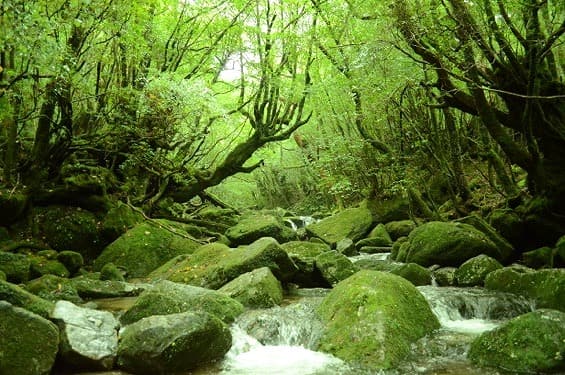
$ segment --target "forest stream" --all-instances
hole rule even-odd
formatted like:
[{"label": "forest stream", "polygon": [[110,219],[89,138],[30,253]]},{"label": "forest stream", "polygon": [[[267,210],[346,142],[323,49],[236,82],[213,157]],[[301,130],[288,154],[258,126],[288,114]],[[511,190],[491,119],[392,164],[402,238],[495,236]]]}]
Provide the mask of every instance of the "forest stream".
[{"label": "forest stream", "polygon": [[[314,351],[323,327],[314,310],[331,289],[317,288],[297,288],[288,291],[284,303],[280,306],[267,309],[250,309],[237,318],[231,326],[233,341],[232,347],[222,362],[185,374],[204,375],[220,374],[233,375],[320,375],[375,374],[375,371],[352,366],[329,354]],[[411,353],[402,365],[393,370],[377,372],[383,375],[418,374],[467,375],[487,375],[504,374],[499,371],[476,367],[465,358],[471,341],[481,333],[493,329],[505,321],[534,309],[533,303],[517,295],[478,288],[444,287],[430,285],[417,287],[430,305],[441,324],[441,328],[432,335],[422,339],[412,346]],[[97,300],[98,308],[119,313],[133,305],[136,297]],[[389,256],[385,253],[351,257],[354,261],[362,257],[371,257],[384,260]],[[91,375],[127,375],[124,371],[87,373]]]}]

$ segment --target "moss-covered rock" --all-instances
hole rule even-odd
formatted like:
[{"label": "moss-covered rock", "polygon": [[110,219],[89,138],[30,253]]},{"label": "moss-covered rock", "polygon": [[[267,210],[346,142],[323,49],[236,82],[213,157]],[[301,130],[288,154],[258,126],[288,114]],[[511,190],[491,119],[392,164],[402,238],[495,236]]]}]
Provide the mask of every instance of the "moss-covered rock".
[{"label": "moss-covered rock", "polygon": [[5,281],[0,281],[0,300],[6,301],[15,306],[23,308],[43,317],[48,318],[54,306],[53,303],[37,296],[18,286]]},{"label": "moss-covered rock", "polygon": [[[408,237],[402,237],[398,238],[393,244],[391,250],[390,257],[388,257],[392,260],[396,260],[400,261],[399,256],[401,247],[404,243],[407,246],[409,246],[409,242]],[[405,260],[406,254],[406,250],[405,250],[402,255]]]},{"label": "moss-covered rock", "polygon": [[21,218],[25,210],[27,203],[27,196],[24,194],[17,191],[13,192],[9,190],[5,189],[0,189],[0,226],[8,226],[14,223]]},{"label": "moss-covered rock", "polygon": [[369,209],[360,207],[346,209],[336,214],[309,225],[306,227],[306,231],[309,236],[319,238],[334,248],[339,241],[345,238],[349,238],[355,242],[364,237],[370,229],[373,222],[373,218]]},{"label": "moss-covered rock", "polygon": [[82,299],[69,279],[52,275],[45,275],[41,277],[30,281],[25,286],[26,290],[44,299],[51,301],[66,300],[75,303],[81,303]]},{"label": "moss-covered rock", "polygon": [[252,308],[266,308],[278,305],[282,302],[283,296],[283,292],[281,284],[267,267],[263,267],[241,275],[221,287],[218,291],[226,294],[232,298],[238,301],[244,306]]},{"label": "moss-covered rock", "polygon": [[244,245],[249,244],[263,237],[270,237],[275,238],[278,242],[282,243],[297,239],[296,234],[293,230],[284,225],[283,221],[279,217],[272,215],[260,213],[255,213],[257,214],[250,215],[242,219],[234,226],[229,228],[225,233],[233,245]]},{"label": "moss-covered rock", "polygon": [[554,249],[546,246],[537,249],[522,253],[521,259],[521,263],[528,267],[537,269],[542,268],[549,268],[553,267]]},{"label": "moss-covered rock", "polygon": [[54,364],[59,344],[59,332],[55,324],[42,317],[24,309],[14,306],[7,302],[0,300],[0,346],[1,350],[0,361],[0,374],[13,375],[49,375]]},{"label": "moss-covered rock", "polygon": [[359,241],[356,245],[358,249],[363,246],[392,246],[393,242],[384,224],[380,223],[374,227],[370,232],[366,238]]},{"label": "moss-covered rock", "polygon": [[290,281],[298,269],[286,252],[274,238],[264,237],[247,246],[232,249],[220,244],[214,244],[204,245],[187,259],[178,263],[174,266],[175,270],[168,279],[172,281],[214,289],[218,288],[242,274],[263,267],[269,267],[275,276],[280,280],[284,282]]},{"label": "moss-covered rock", "polygon": [[356,273],[360,269],[354,265],[352,261],[344,255],[334,250],[332,250],[320,254],[315,259],[315,266],[327,283],[332,286]]},{"label": "moss-covered rock", "polygon": [[556,373],[565,370],[565,313],[560,311],[545,309],[541,309],[517,317],[507,322],[495,329],[482,334],[472,342],[468,355],[471,361],[481,366],[493,367],[514,373]]},{"label": "moss-covered rock", "polygon": [[0,252],[0,271],[4,272],[8,281],[16,283],[27,282],[30,278],[30,271],[31,261],[26,255],[22,254],[17,254],[5,252]]},{"label": "moss-covered rock", "polygon": [[434,279],[438,286],[452,286],[456,285],[455,276],[456,267],[441,267],[441,268],[434,270],[432,274]]},{"label": "moss-covered rock", "polygon": [[411,214],[411,206],[408,198],[399,195],[388,199],[380,199],[382,198],[367,201],[366,204],[367,208],[370,209],[377,222],[388,223],[386,222],[405,220],[409,219]]},{"label": "moss-covered rock", "polygon": [[504,267],[497,260],[483,254],[482,254],[466,261],[456,270],[454,275],[457,285],[469,287],[472,286],[483,286],[485,278],[489,273]]},{"label": "moss-covered rock", "polygon": [[35,279],[44,275],[53,275],[66,278],[70,276],[70,273],[67,269],[62,263],[57,260],[48,258],[39,255],[35,256],[30,256],[31,265],[30,266],[30,276]]},{"label": "moss-covered rock", "polygon": [[517,249],[523,249],[524,241],[526,233],[524,224],[518,213],[511,209],[496,209],[491,212],[487,218],[489,224],[493,227],[507,240]]},{"label": "moss-covered rock", "polygon": [[531,269],[512,267],[506,267],[487,274],[485,281],[485,288],[493,290],[497,290],[514,293],[536,301],[536,306],[540,308],[547,308],[565,311],[565,269],[545,269],[536,271]]},{"label": "moss-covered rock", "polygon": [[214,315],[223,321],[228,323],[232,322],[235,318],[243,312],[243,306],[239,302],[223,293],[213,290],[171,282],[166,280],[158,283],[152,288],[143,292],[138,298],[132,307],[123,314],[120,319],[122,324],[127,325],[149,316],[171,314],[192,311],[203,311]]},{"label": "moss-covered rock", "polygon": [[418,226],[413,220],[407,219],[408,220],[391,221],[384,224],[385,228],[387,232],[390,236],[393,241],[395,241],[401,237],[407,237],[410,233],[413,230]]},{"label": "moss-covered rock", "polygon": [[34,213],[34,217],[41,235],[51,248],[58,250],[70,250],[78,252],[82,254],[85,260],[90,261],[94,259],[104,247],[104,243],[100,237],[99,228],[99,222],[96,216],[89,211],[75,207],[52,206],[37,208]]},{"label": "moss-covered rock", "polygon": [[65,266],[66,269],[70,272],[71,276],[77,273],[84,264],[84,260],[83,256],[79,253],[74,251],[65,250],[58,253],[56,259]]},{"label": "moss-covered rock", "polygon": [[397,260],[416,263],[426,267],[436,264],[443,266],[458,266],[467,260],[475,256],[482,254],[488,255],[498,260],[504,257],[497,246],[485,234],[469,224],[441,222],[436,221],[426,223],[412,231],[409,236],[409,244],[406,250],[406,257],[404,261],[399,254]]},{"label": "moss-covered rock", "polygon": [[6,274],[2,271],[0,271],[0,280],[2,281],[6,281],[7,279],[7,278]]},{"label": "moss-covered rock", "polygon": [[104,265],[100,271],[100,280],[125,281],[125,279],[121,270],[114,264],[110,262]]},{"label": "moss-covered rock", "polygon": [[326,326],[318,349],[332,354],[348,362],[358,363],[373,369],[389,369],[398,364],[410,351],[410,344],[441,326],[424,298],[412,284],[399,276],[377,271],[362,270],[335,286],[318,308],[318,312]]},{"label": "moss-covered rock", "polygon": [[182,372],[186,373],[197,367],[222,358],[229,349],[232,341],[230,330],[221,320],[211,314],[200,312],[188,312],[176,314],[148,317],[126,327],[121,334],[118,351],[118,367],[135,374],[162,375]]},{"label": "moss-covered rock", "polygon": [[303,287],[327,286],[328,285],[318,270],[315,266],[315,258],[322,253],[330,250],[329,245],[322,243],[316,243],[308,241],[291,241],[281,245],[281,246],[287,253],[299,269],[291,281]]},{"label": "moss-covered rock", "polygon": [[415,263],[404,263],[392,268],[390,272],[393,274],[400,276],[409,281],[416,286],[429,285],[431,284],[431,271]]},{"label": "moss-covered rock", "polygon": [[352,240],[348,238],[344,238],[336,243],[336,250],[341,253],[347,256],[351,256],[359,254],[358,253],[355,244]]},{"label": "moss-covered rock", "polygon": [[111,262],[125,271],[128,278],[139,278],[144,277],[167,261],[180,254],[190,254],[202,245],[191,239],[180,224],[165,220],[154,220],[141,223],[129,230],[105,248],[98,258],[94,261],[94,270],[101,270],[104,265]]},{"label": "moss-covered rock", "polygon": [[150,287],[146,284],[135,283],[135,284],[125,282],[110,280],[100,280],[89,275],[84,275],[70,279],[73,286],[81,297],[85,299],[110,298],[136,296],[138,295]]},{"label": "moss-covered rock", "polygon": [[487,221],[480,217],[476,215],[471,215],[456,220],[455,223],[461,223],[468,224],[474,227],[485,234],[496,246],[498,249],[499,256],[496,258],[502,262],[508,261],[513,255],[514,248],[512,244],[497,232],[495,228],[490,225]]},{"label": "moss-covered rock", "polygon": [[108,211],[102,221],[101,234],[105,241],[109,243],[112,242],[137,224],[142,222],[145,220],[141,213],[135,211],[133,208],[126,204],[118,201],[117,204]]}]

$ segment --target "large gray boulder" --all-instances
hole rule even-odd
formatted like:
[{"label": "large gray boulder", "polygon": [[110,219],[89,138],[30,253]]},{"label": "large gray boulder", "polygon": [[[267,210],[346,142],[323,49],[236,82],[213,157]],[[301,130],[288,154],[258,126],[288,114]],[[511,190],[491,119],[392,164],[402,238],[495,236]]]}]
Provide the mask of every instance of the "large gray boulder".
[{"label": "large gray boulder", "polygon": [[170,259],[178,255],[192,253],[202,245],[192,239],[182,224],[166,220],[154,220],[137,224],[105,248],[94,263],[94,269],[98,271],[107,263],[112,263],[124,270],[127,278],[139,278],[144,277]]},{"label": "large gray boulder", "polygon": [[560,310],[565,312],[565,269],[551,269],[535,270],[522,267],[507,267],[494,271],[488,274],[485,280],[485,288],[493,290],[498,290],[512,293],[520,295],[536,301],[536,307]]},{"label": "large gray boulder", "polygon": [[336,214],[309,225],[306,228],[307,234],[312,237],[318,237],[335,249],[337,243],[345,238],[349,238],[355,242],[364,237],[371,228],[373,222],[373,218],[370,210],[366,208],[361,207],[346,209]]},{"label": "large gray boulder", "polygon": [[363,270],[336,285],[319,306],[318,312],[325,326],[319,349],[332,354],[348,362],[358,363],[373,370],[393,368],[410,352],[411,344],[440,326],[427,301],[411,283],[399,276],[377,271]]},{"label": "large gray boulder", "polygon": [[223,293],[217,291],[184,284],[175,283],[170,281],[165,280],[158,283],[152,288],[142,293],[131,308],[126,311],[120,318],[122,324],[127,325],[149,316],[170,314],[191,311],[203,311],[216,316],[223,321],[230,323],[240,314],[243,312],[243,306],[237,301]]},{"label": "large gray boulder", "polygon": [[59,354],[66,368],[107,370],[112,368],[117,353],[118,343],[117,330],[119,323],[110,312],[102,311],[79,307],[68,301],[58,301],[55,305],[51,318],[58,323],[61,335],[61,341]]},{"label": "large gray boulder", "polygon": [[279,281],[272,273],[268,267],[263,267],[244,274],[243,274],[221,287],[218,291],[226,294],[247,307],[256,308],[266,308],[278,305],[283,301],[283,292],[282,287]]},{"label": "large gray boulder", "polygon": [[59,332],[56,325],[44,318],[31,312],[13,305],[5,301],[0,301],[0,374],[13,375],[46,375],[50,374],[55,361],[59,345]]},{"label": "large gray boulder", "polygon": [[205,245],[189,257],[171,265],[174,269],[173,271],[162,269],[152,273],[152,277],[159,278],[161,274],[168,274],[168,280],[213,289],[217,289],[240,275],[262,267],[268,267],[279,280],[283,282],[290,281],[298,269],[286,252],[274,238],[264,237],[248,245],[232,249],[217,243]]},{"label": "large gray boulder", "polygon": [[281,243],[297,239],[296,233],[291,229],[284,225],[283,220],[276,216],[264,213],[255,213],[242,219],[234,226],[229,228],[225,234],[231,242],[232,245],[244,245],[249,244],[263,237],[270,237],[274,238]]},{"label": "large gray boulder", "polygon": [[175,314],[151,316],[143,319],[124,328],[120,333],[120,339],[118,351],[118,366],[123,369],[134,374],[162,375],[182,372],[186,373],[197,367],[222,358],[231,346],[232,337],[228,326],[215,316],[204,312],[187,312]]},{"label": "large gray boulder", "polygon": [[405,261],[419,264],[426,267],[436,264],[442,266],[459,266],[467,260],[481,254],[486,254],[498,260],[504,259],[506,255],[502,253],[498,246],[485,234],[469,224],[446,222],[432,221],[424,224],[413,230],[408,237],[408,242],[405,259],[400,259],[400,254],[397,259]]},{"label": "large gray boulder", "polygon": [[565,361],[563,357],[565,350],[565,313],[560,311],[545,309],[541,309],[517,317],[507,322],[495,329],[484,333],[474,340],[468,354],[471,361],[481,366],[494,367],[506,372],[519,373],[563,373],[565,369]]}]

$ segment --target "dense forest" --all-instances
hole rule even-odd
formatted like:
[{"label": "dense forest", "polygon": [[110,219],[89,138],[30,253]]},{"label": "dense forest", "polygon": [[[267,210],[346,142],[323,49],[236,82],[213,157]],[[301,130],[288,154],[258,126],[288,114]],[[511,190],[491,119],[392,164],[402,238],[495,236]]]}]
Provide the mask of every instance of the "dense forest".
[{"label": "dense forest", "polygon": [[[240,274],[260,268],[218,272],[224,279],[204,282],[186,271],[211,266],[212,253],[230,258],[227,246],[271,246],[265,237],[281,242],[313,239],[350,257],[341,240],[355,241],[356,249],[383,249],[383,243],[372,241],[375,226],[404,220],[402,230],[390,224],[384,245],[399,260],[425,267],[458,267],[470,257],[487,254],[505,266],[530,259],[529,267],[557,269],[565,265],[565,2],[560,0],[80,0],[0,0],[0,280],[0,299],[15,303],[2,288],[46,275],[63,275],[43,268],[52,258],[65,265],[64,279],[102,271],[102,278],[133,281],[163,279],[217,289]],[[417,243],[437,244],[462,228],[490,246],[462,256],[470,242],[458,243],[454,259],[446,249],[439,258],[417,258]],[[164,251],[136,256],[111,259],[107,251],[130,229],[145,235],[157,233],[160,240],[142,240],[134,246],[151,246]],[[290,272],[272,269],[278,282],[329,288],[346,277],[330,280],[292,279],[295,263]],[[171,269],[152,279],[148,274],[179,254],[192,254],[201,245],[202,249],[187,268],[167,263]],[[264,231],[245,238],[232,229],[257,214]],[[311,220],[341,217],[341,221],[288,234],[288,226],[299,227]],[[438,237],[415,240],[424,227],[439,231]],[[354,282],[374,283],[379,276],[358,273]],[[564,288],[562,268],[555,288],[557,301]],[[323,349],[342,358],[333,344]],[[351,231],[327,236],[351,224]],[[431,323],[413,341],[436,327]],[[80,266],[68,261],[80,253]],[[105,263],[115,267],[104,277]],[[182,230],[183,246],[175,236]],[[56,281],[58,294],[64,281]]]}]

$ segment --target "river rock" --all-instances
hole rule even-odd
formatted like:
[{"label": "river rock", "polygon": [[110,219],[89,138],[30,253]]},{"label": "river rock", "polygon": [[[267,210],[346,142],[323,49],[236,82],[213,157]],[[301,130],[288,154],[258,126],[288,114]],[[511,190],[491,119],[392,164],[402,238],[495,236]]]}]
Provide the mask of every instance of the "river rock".
[{"label": "river rock", "polygon": [[44,256],[38,253],[39,254],[30,257],[31,264],[30,267],[30,277],[35,278],[40,277],[44,275],[53,275],[66,278],[70,277],[70,273],[64,265],[56,259],[56,251],[53,259],[49,256]]},{"label": "river rock", "polygon": [[[404,259],[406,258],[407,250],[409,246],[409,238],[404,236],[399,238],[393,243],[390,255],[388,259],[401,261],[400,257],[401,258]],[[399,255],[402,244],[406,244],[405,248],[404,248],[402,256]]]},{"label": "river rock", "polygon": [[394,243],[386,229],[384,224],[380,223],[374,227],[365,239],[358,241],[356,245],[357,249],[358,249],[364,246],[372,246],[379,247],[381,246],[386,247],[390,247]]},{"label": "river rock", "polygon": [[296,265],[298,270],[291,281],[296,284],[302,287],[308,287],[329,286],[323,278],[319,271],[315,266],[315,258],[322,253],[330,250],[330,247],[324,243],[316,243],[308,241],[291,241],[281,245],[281,246],[287,253]]},{"label": "river rock", "polygon": [[0,301],[0,374],[13,375],[46,375],[50,374],[55,361],[59,345],[59,333],[56,325],[44,318],[31,312],[13,305],[5,301]]},{"label": "river rock", "polygon": [[522,253],[521,259],[522,261],[521,263],[528,267],[537,269],[542,268],[549,268],[553,267],[554,259],[554,249],[546,246],[537,249]]},{"label": "river rock", "polygon": [[59,354],[66,368],[83,369],[94,369],[107,370],[112,368],[117,353],[118,343],[117,330],[119,323],[110,312],[102,311],[79,307],[68,301],[57,301],[51,316],[59,325],[61,336],[60,350]]},{"label": "river rock", "polygon": [[[172,281],[213,289],[217,289],[242,274],[263,267],[268,267],[280,281],[287,282],[291,280],[298,269],[287,253],[274,238],[264,237],[247,246],[243,246],[233,249],[221,244],[213,244],[205,245],[185,260],[174,265],[175,270],[170,272],[161,268],[160,272],[166,272],[171,275],[167,278]],[[155,273],[150,276],[160,277]]]},{"label": "river rock", "polygon": [[275,238],[278,242],[282,243],[296,239],[296,233],[291,229],[284,225],[283,221],[278,217],[273,215],[262,213],[255,213],[242,219],[234,226],[229,228],[225,234],[229,239],[233,245],[244,245],[249,244],[263,237],[270,237]]},{"label": "river rock", "polygon": [[384,225],[387,232],[390,236],[393,241],[395,241],[401,237],[407,237],[411,231],[415,229],[418,225],[412,220],[406,220],[392,221],[388,222]]},{"label": "river rock", "polygon": [[3,300],[17,307],[21,307],[45,318],[49,317],[51,312],[54,307],[53,303],[37,296],[14,284],[0,280],[0,300]]},{"label": "river rock", "polygon": [[85,275],[70,279],[73,286],[81,297],[85,299],[110,298],[136,296],[138,295],[146,289],[152,287],[148,284],[136,283],[132,283],[110,280],[100,280],[93,277],[93,275]]},{"label": "river rock", "polygon": [[432,274],[434,279],[438,286],[452,286],[456,285],[455,278],[455,271],[458,269],[455,267],[441,267],[441,268],[434,270]]},{"label": "river rock", "polygon": [[415,263],[404,263],[398,265],[390,270],[391,273],[400,276],[409,281],[415,286],[430,285],[431,283],[431,271]]},{"label": "river rock", "polygon": [[467,260],[473,257],[481,254],[485,254],[497,259],[505,258],[498,248],[485,234],[469,224],[433,221],[423,224],[411,232],[409,236],[409,241],[406,251],[406,256],[405,260],[401,259],[402,245],[396,260],[416,263],[426,267],[436,264],[443,266],[458,266]]},{"label": "river rock", "polygon": [[0,251],[0,271],[3,271],[6,276],[6,279],[11,282],[18,283],[27,282],[30,278],[30,270],[31,262],[27,255],[21,254],[17,254],[6,252]]},{"label": "river rock", "polygon": [[180,254],[188,254],[192,253],[201,246],[198,242],[189,238],[188,234],[179,223],[161,219],[141,223],[129,230],[105,248],[101,254],[94,262],[94,269],[98,271],[107,263],[111,262],[125,271],[128,278],[139,278],[144,277],[170,259]]},{"label": "river rock", "polygon": [[563,357],[565,352],[565,313],[560,311],[545,309],[541,309],[517,317],[503,324],[494,330],[483,333],[472,342],[468,355],[471,361],[481,366],[493,367],[514,373],[555,373],[565,371],[565,361]]},{"label": "river rock", "polygon": [[499,290],[514,293],[535,300],[537,308],[547,308],[565,311],[565,269],[549,269],[535,270],[522,267],[506,267],[489,273],[485,280],[485,288],[493,290]]},{"label": "river rock", "polygon": [[486,255],[483,254],[472,258],[463,263],[455,272],[454,275],[457,285],[466,287],[477,286],[483,286],[485,278],[489,273],[504,267],[497,260]]},{"label": "river rock", "polygon": [[161,315],[185,312],[190,311],[202,311],[213,314],[223,321],[230,323],[242,312],[244,308],[239,302],[223,293],[217,291],[194,286],[176,283],[164,280],[158,283],[152,288],[142,293],[131,308],[126,311],[120,318],[121,323],[125,325],[138,321],[143,318],[154,315]]},{"label": "river rock", "polygon": [[344,255],[334,250],[332,250],[320,254],[315,259],[315,266],[327,283],[332,286],[356,273],[360,269],[354,265],[352,261]]},{"label": "river rock", "polygon": [[136,374],[158,375],[189,371],[197,367],[222,358],[231,346],[231,334],[228,326],[215,316],[204,312],[187,312],[167,315],[150,316],[128,326],[120,332],[120,339],[118,351],[118,366],[127,371]]},{"label": "river rock", "polygon": [[73,251],[65,250],[58,253],[56,259],[65,266],[65,267],[70,273],[72,275],[76,274],[79,270],[84,264],[84,258],[80,253]]},{"label": "river rock", "polygon": [[359,254],[358,253],[355,244],[352,240],[348,238],[344,238],[336,243],[336,250],[341,253],[347,256],[351,256]]},{"label": "river rock", "polygon": [[76,251],[82,254],[85,260],[90,261],[96,258],[104,247],[104,243],[100,236],[98,218],[91,212],[78,207],[62,206],[50,206],[48,207],[39,207],[34,210],[34,221],[37,225],[43,239],[54,249],[59,251],[66,250]]},{"label": "river rock", "polygon": [[456,220],[453,222],[468,224],[474,227],[485,234],[495,245],[498,249],[499,256],[497,259],[504,262],[510,259],[514,250],[513,245],[496,231],[496,229],[490,225],[487,221],[480,217],[476,215],[471,215]]},{"label": "river rock", "polygon": [[272,273],[268,267],[263,267],[241,275],[221,287],[218,291],[226,294],[232,298],[238,301],[244,306],[252,308],[266,308],[278,305],[282,302],[283,296],[283,292],[281,284]]},{"label": "river rock", "polygon": [[376,271],[362,270],[345,280],[337,284],[319,306],[318,312],[325,325],[319,349],[332,354],[346,361],[360,364],[374,370],[391,368],[398,364],[410,351],[411,344],[440,326],[427,301],[411,283],[401,277],[387,273]]},{"label": "river rock", "polygon": [[50,301],[66,300],[75,303],[81,303],[82,299],[73,285],[71,280],[53,275],[44,275],[42,277],[32,280],[25,284],[25,289],[30,292],[40,297]]},{"label": "river rock", "polygon": [[345,238],[348,238],[356,242],[365,236],[371,227],[373,222],[373,218],[370,210],[366,208],[361,207],[346,209],[336,214],[309,225],[306,228],[307,234],[312,237],[318,237],[328,244],[335,249],[337,242]]},{"label": "river rock", "polygon": [[101,268],[100,273],[100,277],[99,279],[104,281],[105,280],[118,281],[125,282],[125,277],[124,279],[123,273],[114,263],[110,262],[108,263],[107,263]]},{"label": "river rock", "polygon": [[143,215],[139,212],[137,212],[130,206],[121,202],[117,202],[117,204],[108,211],[102,220],[101,235],[107,243],[111,243],[119,237],[137,224],[144,221]]}]

